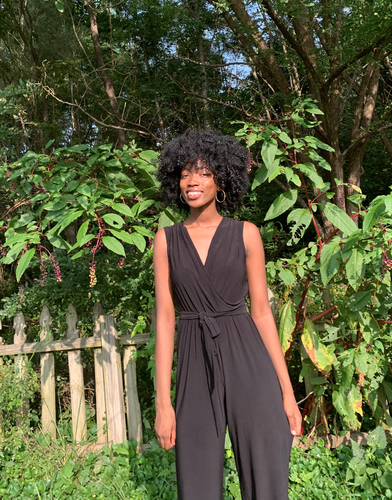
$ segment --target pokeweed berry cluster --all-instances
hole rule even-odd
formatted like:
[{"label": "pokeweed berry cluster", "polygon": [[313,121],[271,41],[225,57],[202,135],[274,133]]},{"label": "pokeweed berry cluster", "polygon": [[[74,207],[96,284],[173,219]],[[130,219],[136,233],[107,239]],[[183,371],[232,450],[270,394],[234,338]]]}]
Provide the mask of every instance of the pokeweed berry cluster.
[{"label": "pokeweed berry cluster", "polygon": [[39,249],[41,265],[40,266],[41,276],[40,285],[44,287],[48,274],[47,268],[43,259],[42,252],[42,250],[46,251],[53,266],[56,279],[57,283],[62,281],[61,271],[59,266],[55,259],[55,258],[47,248],[42,245],[39,245]]},{"label": "pokeweed berry cluster", "polygon": [[94,287],[95,286],[97,282],[96,273],[96,262],[92,262],[90,265],[90,270],[89,274],[90,280],[90,287]]},{"label": "pokeweed berry cluster", "polygon": [[[94,246],[90,251],[92,252],[93,256],[92,261],[90,265],[90,270],[89,274],[90,280],[90,288],[94,287],[97,283],[96,272],[96,266],[97,264],[95,259],[95,255],[97,251],[101,248],[102,244],[102,238],[105,232],[105,229],[102,222],[102,219],[96,215],[97,220],[99,229],[98,232],[96,244]],[[89,242],[85,248],[89,248]]]}]

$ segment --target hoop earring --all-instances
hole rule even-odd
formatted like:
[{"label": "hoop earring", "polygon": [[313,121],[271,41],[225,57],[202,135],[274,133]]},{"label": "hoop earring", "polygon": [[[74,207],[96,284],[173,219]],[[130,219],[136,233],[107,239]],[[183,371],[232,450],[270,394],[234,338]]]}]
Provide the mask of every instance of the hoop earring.
[{"label": "hoop earring", "polygon": [[[225,194],[224,190],[221,190],[217,192],[215,198],[218,203],[223,203],[225,201],[226,197],[226,192]],[[221,200],[218,199],[218,194],[219,192],[223,193],[223,199]]]},{"label": "hoop earring", "polygon": [[180,200],[183,204],[187,204],[187,203],[184,199],[182,195],[182,193],[180,193]]}]

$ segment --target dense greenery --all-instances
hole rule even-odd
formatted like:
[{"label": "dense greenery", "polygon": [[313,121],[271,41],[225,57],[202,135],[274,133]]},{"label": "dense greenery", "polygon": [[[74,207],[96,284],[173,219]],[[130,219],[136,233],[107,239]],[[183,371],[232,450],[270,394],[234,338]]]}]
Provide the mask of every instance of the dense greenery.
[{"label": "dense greenery", "polygon": [[[153,442],[147,452],[140,454],[136,452],[135,444],[126,441],[110,450],[107,446],[101,453],[90,452],[81,458],[63,439],[49,445],[43,436],[37,435],[20,448],[7,452],[0,452],[0,495],[3,500],[16,499],[20,500],[79,499],[111,499],[156,500],[177,498],[175,474],[174,455],[172,451],[166,452]],[[365,448],[358,445],[342,446],[332,451],[328,450],[321,440],[307,451],[300,448],[293,448],[291,457],[290,478],[290,500],[305,498],[309,500],[338,500],[342,498],[385,499],[392,497],[392,450],[386,447],[384,432],[380,429],[374,434],[369,447]],[[240,500],[238,477],[231,447],[228,441],[225,452],[224,477],[224,500]]]}]

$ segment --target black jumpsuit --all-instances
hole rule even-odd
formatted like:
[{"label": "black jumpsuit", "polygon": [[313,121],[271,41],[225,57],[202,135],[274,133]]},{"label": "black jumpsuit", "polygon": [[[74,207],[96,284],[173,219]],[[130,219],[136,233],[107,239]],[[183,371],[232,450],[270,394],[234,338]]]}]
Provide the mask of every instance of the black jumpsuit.
[{"label": "black jumpsuit", "polygon": [[177,372],[176,412],[177,433],[175,449],[179,500],[222,500],[225,429],[228,425],[238,472],[243,500],[288,500],[288,469],[292,438],[283,405],[279,382],[271,360],[255,324],[247,311],[245,298],[248,292],[243,231],[243,222],[224,217],[221,221],[212,239],[204,266],[185,226],[181,223],[165,228],[171,280],[175,302],[180,314],[177,336],[178,367]]}]

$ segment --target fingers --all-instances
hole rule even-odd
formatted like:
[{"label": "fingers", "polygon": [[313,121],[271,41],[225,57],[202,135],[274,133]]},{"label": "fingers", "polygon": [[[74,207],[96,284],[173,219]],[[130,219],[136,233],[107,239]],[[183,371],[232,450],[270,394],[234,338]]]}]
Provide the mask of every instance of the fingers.
[{"label": "fingers", "polygon": [[302,418],[300,414],[294,414],[296,415],[291,415],[288,417],[290,429],[292,435],[297,436],[301,435],[301,432]]},{"label": "fingers", "polygon": [[160,446],[165,449],[168,450],[175,446],[176,436],[176,431],[174,427],[170,433],[162,435],[158,435],[158,433],[156,433],[157,440]]}]

